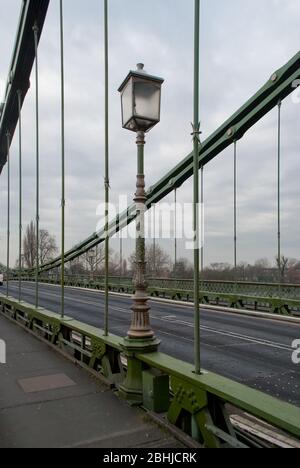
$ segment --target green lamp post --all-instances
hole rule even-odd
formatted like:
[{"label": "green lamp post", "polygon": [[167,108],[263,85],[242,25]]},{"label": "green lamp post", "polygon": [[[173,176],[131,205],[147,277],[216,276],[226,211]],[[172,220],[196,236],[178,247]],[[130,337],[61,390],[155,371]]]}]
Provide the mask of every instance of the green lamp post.
[{"label": "green lamp post", "polygon": [[134,279],[135,294],[133,298],[131,326],[124,341],[124,349],[127,356],[127,377],[120,389],[120,395],[129,400],[136,402],[140,401],[142,390],[142,372],[141,363],[134,358],[135,352],[152,352],[158,349],[159,342],[155,337],[150,322],[150,307],[148,302],[146,274],[145,243],[144,223],[145,219],[145,207],[147,199],[145,188],[144,159],[145,133],[149,132],[160,120],[161,98],[161,89],[164,79],[147,74],[143,64],[138,64],[136,71],[130,71],[120,87],[122,112],[122,128],[135,132],[137,136],[137,176],[136,191],[134,201],[136,205],[136,269]]},{"label": "green lamp post", "polygon": [[136,71],[130,71],[120,87],[122,111],[122,120],[123,128],[134,132],[138,135],[136,140],[138,152],[137,177],[136,192],[134,200],[136,204],[137,217],[136,226],[136,269],[134,281],[135,291],[132,309],[133,312],[131,326],[128,332],[128,340],[134,340],[137,347],[153,346],[157,346],[158,342],[154,337],[154,333],[151,327],[149,316],[150,307],[148,303],[146,274],[144,221],[145,215],[145,206],[147,198],[145,190],[144,157],[145,133],[150,131],[160,120],[161,98],[161,87],[164,81],[163,79],[158,77],[147,74],[143,64],[138,64]]}]

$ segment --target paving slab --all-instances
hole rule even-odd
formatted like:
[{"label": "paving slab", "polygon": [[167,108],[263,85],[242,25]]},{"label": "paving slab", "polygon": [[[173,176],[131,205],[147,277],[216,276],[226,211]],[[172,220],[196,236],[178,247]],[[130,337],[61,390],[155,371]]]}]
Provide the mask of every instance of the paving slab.
[{"label": "paving slab", "polygon": [[50,347],[0,315],[0,338],[6,342],[7,350],[7,364],[0,366],[0,448],[59,448],[63,447],[94,448],[123,448],[150,447],[179,448],[184,446],[167,432],[150,422],[143,411],[137,408],[132,408],[122,401],[99,380],[94,378],[87,372],[66,359]]}]

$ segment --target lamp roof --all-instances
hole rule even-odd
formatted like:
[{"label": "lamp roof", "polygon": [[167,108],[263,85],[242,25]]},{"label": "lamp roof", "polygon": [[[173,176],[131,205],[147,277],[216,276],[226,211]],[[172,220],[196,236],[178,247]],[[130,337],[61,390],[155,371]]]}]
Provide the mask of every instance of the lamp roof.
[{"label": "lamp roof", "polygon": [[157,82],[158,84],[162,84],[164,81],[164,79],[153,75],[148,74],[144,69],[144,64],[140,63],[137,66],[137,70],[131,70],[128,74],[124,81],[122,83],[118,90],[120,92],[122,92],[125,87],[132,76],[133,77],[145,79],[146,79]]}]

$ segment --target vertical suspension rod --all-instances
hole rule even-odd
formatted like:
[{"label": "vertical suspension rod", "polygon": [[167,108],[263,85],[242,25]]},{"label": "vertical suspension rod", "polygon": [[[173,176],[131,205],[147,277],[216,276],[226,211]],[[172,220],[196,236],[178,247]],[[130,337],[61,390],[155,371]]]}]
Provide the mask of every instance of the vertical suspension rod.
[{"label": "vertical suspension rod", "polygon": [[200,307],[199,280],[200,276],[199,271],[199,205],[199,164],[198,160],[199,154],[199,137],[200,133],[199,112],[199,85],[200,51],[199,43],[200,41],[200,0],[195,0],[194,49],[194,117],[193,130],[194,152],[194,174],[193,189],[194,193],[193,200],[193,227],[195,239],[194,248],[194,350],[195,372],[198,376],[201,372],[200,343]]},{"label": "vertical suspension rod", "polygon": [[7,141],[7,259],[6,280],[6,292],[7,298],[9,295],[9,286],[10,264],[10,139],[11,137],[9,132],[8,131],[6,135]]},{"label": "vertical suspension rod", "polygon": [[278,222],[278,267],[279,289],[279,297],[281,293],[282,271],[281,266],[282,262],[281,257],[281,109],[282,103],[281,100],[278,104],[278,164],[277,168],[278,172],[277,177],[278,186],[277,195]]},{"label": "vertical suspension rod", "polygon": [[234,268],[235,284],[237,281],[237,142],[235,139],[234,144]]},{"label": "vertical suspension rod", "polygon": [[39,306],[39,80],[38,57],[38,26],[35,24],[33,28],[34,35],[35,57],[35,67],[36,89],[36,250],[35,287],[35,307],[38,308]]},{"label": "vertical suspension rod", "polygon": [[204,265],[204,166],[202,166],[201,169],[201,246],[200,265],[200,269],[202,277],[202,281],[203,279]]},{"label": "vertical suspension rod", "polygon": [[105,52],[104,50],[105,60],[105,307],[104,332],[105,336],[108,336],[109,322],[108,324],[109,316],[109,237],[108,233],[109,227],[109,191],[110,187],[109,172],[109,100],[108,95],[109,87],[108,78],[109,80],[108,69],[109,64],[108,59],[108,4],[107,0],[104,0],[104,32]]},{"label": "vertical suspension rod", "polygon": [[64,257],[65,251],[65,97],[64,74],[64,32],[63,9],[63,4],[62,0],[60,0],[60,45],[61,67],[61,317],[64,318],[65,310],[65,261]]},{"label": "vertical suspension rod", "polygon": [[19,125],[19,280],[18,293],[19,303],[21,300],[22,286],[21,282],[22,270],[22,117],[21,113],[22,99],[22,94],[21,90],[18,90],[18,103]]},{"label": "vertical suspension rod", "polygon": [[154,269],[153,267],[154,272],[153,272],[156,278],[156,206],[154,203],[153,208],[153,213],[154,227],[153,244],[153,261]]},{"label": "vertical suspension rod", "polygon": [[174,223],[174,261],[175,273],[176,275],[177,261],[177,247],[178,249],[177,240],[177,188],[175,188],[174,193],[175,210]]}]

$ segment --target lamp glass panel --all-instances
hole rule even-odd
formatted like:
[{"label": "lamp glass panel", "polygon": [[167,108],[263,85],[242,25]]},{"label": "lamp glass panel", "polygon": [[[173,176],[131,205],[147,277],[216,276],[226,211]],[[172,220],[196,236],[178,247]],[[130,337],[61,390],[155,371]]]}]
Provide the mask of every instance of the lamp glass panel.
[{"label": "lamp glass panel", "polygon": [[142,81],[137,81],[134,85],[134,91],[135,103],[134,112],[135,116],[141,116],[151,120],[159,121],[160,115],[160,86],[150,82]]},{"label": "lamp glass panel", "polygon": [[133,91],[132,79],[130,79],[127,84],[123,91],[122,96],[122,110],[123,126],[132,118],[133,114],[133,100],[132,89]]}]

